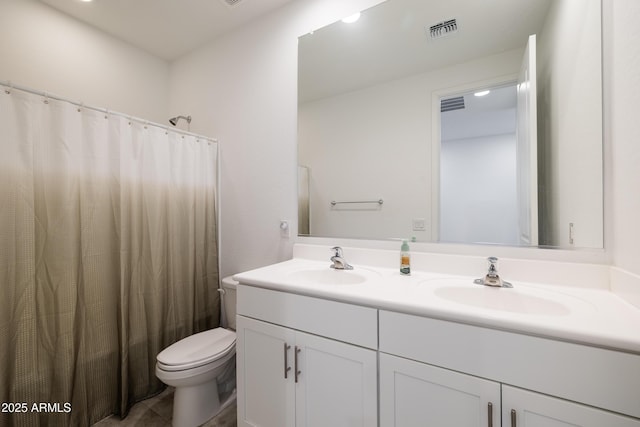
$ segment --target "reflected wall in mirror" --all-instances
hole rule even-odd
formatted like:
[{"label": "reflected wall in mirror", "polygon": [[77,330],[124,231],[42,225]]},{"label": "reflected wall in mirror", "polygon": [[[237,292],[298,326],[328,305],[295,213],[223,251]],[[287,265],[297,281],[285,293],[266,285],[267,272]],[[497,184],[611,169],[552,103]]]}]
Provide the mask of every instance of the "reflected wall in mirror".
[{"label": "reflected wall in mirror", "polygon": [[[517,91],[515,82],[508,85],[488,88],[484,87],[460,94],[450,95],[441,98],[440,130],[439,181],[438,240],[446,242],[491,242],[507,245],[529,244],[528,240],[521,243],[518,205],[521,201],[517,192],[517,128],[516,117]],[[527,211],[531,205],[526,200],[522,200]],[[499,212],[499,220],[495,219]]]},{"label": "reflected wall in mirror", "polygon": [[[417,237],[417,241],[453,241],[570,248],[575,247],[602,248],[603,242],[601,0],[495,0],[487,3],[474,0],[390,0],[363,12],[359,20],[351,24],[338,22],[299,38],[299,60],[298,162],[308,174],[299,194],[304,194],[308,220],[300,219],[300,235],[328,237],[378,239]],[[460,221],[454,228],[478,228],[475,208],[462,205],[454,213],[441,213],[446,200],[461,201],[441,184],[441,154],[448,150],[441,143],[441,98],[449,95],[518,80],[529,35],[536,35],[536,120],[529,131],[535,131],[535,168],[527,173],[537,207],[529,204],[531,239],[523,239],[520,221],[515,239],[507,240],[500,236],[467,234],[464,238],[448,237],[443,228],[453,215]],[[471,148],[458,150],[457,169],[478,160],[477,152]],[[500,177],[484,186],[487,197],[508,196],[506,190],[492,191],[510,178]],[[506,216],[497,202],[486,213],[489,221],[502,222]],[[524,194],[517,176],[511,186],[522,200]],[[490,158],[482,167],[499,169],[498,158]],[[385,203],[331,204],[332,201],[366,202],[381,200]],[[518,157],[518,145],[509,147]],[[523,107],[516,107],[516,117]]]}]

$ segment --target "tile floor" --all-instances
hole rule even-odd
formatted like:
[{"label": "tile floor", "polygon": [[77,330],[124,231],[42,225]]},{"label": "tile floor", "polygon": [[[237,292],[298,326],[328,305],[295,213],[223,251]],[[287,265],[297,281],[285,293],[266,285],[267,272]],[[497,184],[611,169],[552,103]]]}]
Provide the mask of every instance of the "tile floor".
[{"label": "tile floor", "polygon": [[[171,427],[171,422],[173,403],[173,388],[169,387],[164,391],[156,396],[138,403],[130,410],[128,416],[122,420],[117,416],[111,416],[93,425],[95,427]],[[201,427],[237,427],[236,408],[235,403],[225,408],[222,412]]]}]

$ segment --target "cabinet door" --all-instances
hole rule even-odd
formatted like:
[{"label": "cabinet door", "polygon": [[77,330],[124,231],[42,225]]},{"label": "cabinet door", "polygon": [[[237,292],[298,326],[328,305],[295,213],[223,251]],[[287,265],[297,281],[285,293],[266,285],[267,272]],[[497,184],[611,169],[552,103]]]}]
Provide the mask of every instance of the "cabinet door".
[{"label": "cabinet door", "polygon": [[247,427],[293,427],[295,422],[295,385],[293,379],[293,357],[295,334],[292,330],[247,318],[242,316],[237,316],[237,335],[236,350],[237,354],[238,426]]},{"label": "cabinet door", "polygon": [[383,353],[380,354],[380,427],[462,426],[466,427],[483,426],[500,427],[500,384],[490,381]]},{"label": "cabinet door", "polygon": [[640,420],[630,418],[568,401],[504,385],[503,389],[502,420],[502,427],[631,427],[640,427]]},{"label": "cabinet door", "polygon": [[377,355],[376,351],[316,336],[298,332],[296,336],[297,364],[299,372],[296,387],[296,427],[346,427],[350,426],[377,427]]}]

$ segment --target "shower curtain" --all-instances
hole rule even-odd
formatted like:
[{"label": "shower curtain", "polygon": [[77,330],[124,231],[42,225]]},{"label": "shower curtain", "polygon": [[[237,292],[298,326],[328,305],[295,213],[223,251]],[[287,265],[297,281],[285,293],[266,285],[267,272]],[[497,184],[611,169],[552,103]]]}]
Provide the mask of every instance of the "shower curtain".
[{"label": "shower curtain", "polygon": [[88,426],[112,413],[125,415],[132,403],[160,391],[164,385],[154,377],[155,357],[163,348],[186,336],[219,325],[219,309],[215,203],[217,143],[132,119],[2,85],[0,95],[0,405],[0,426]]}]

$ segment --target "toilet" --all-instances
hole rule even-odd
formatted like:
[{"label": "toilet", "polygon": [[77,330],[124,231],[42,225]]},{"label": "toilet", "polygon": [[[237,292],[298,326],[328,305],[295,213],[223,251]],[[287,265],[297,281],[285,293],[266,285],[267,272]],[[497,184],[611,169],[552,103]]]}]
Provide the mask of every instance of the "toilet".
[{"label": "toilet", "polygon": [[212,329],[189,336],[169,346],[157,355],[156,376],[165,384],[175,387],[172,425],[176,427],[195,427],[203,424],[235,400],[235,345],[236,341],[235,326],[236,282],[230,276],[222,280],[222,289],[223,327]]}]

